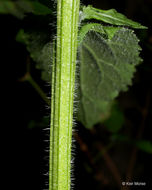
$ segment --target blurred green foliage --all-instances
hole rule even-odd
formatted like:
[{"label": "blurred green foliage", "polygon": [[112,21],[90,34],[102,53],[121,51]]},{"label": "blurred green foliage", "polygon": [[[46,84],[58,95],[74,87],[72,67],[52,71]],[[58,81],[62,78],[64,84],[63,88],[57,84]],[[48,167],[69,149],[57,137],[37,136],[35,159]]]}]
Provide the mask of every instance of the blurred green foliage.
[{"label": "blurred green foliage", "polygon": [[115,102],[112,107],[111,110],[110,116],[106,121],[105,119],[104,124],[109,131],[113,133],[115,133],[119,132],[123,125],[125,121],[125,119],[122,111],[117,103]]},{"label": "blurred green foliage", "polygon": [[139,141],[135,141],[135,145],[141,150],[146,152],[152,154],[152,142],[144,140],[137,140]]},{"label": "blurred green foliage", "polygon": [[21,0],[14,1],[8,0],[0,0],[0,14],[13,14],[11,15],[15,16],[20,19],[23,19],[27,13],[31,13],[37,15],[45,15],[52,14],[52,11],[46,6],[37,1]]}]

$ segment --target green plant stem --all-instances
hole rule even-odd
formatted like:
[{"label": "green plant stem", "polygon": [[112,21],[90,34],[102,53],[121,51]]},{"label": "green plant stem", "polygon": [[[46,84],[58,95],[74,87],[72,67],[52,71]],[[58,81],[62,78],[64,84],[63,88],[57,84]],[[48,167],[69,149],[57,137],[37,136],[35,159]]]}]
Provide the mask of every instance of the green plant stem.
[{"label": "green plant stem", "polygon": [[77,49],[77,33],[78,29],[79,7],[79,0],[57,0],[57,35],[56,54],[56,58],[53,63],[52,84],[51,116],[50,141],[50,156],[49,179],[49,190],[69,190],[71,185],[71,178],[70,174],[71,170],[71,149],[72,129],[73,107],[75,76],[76,55]]}]

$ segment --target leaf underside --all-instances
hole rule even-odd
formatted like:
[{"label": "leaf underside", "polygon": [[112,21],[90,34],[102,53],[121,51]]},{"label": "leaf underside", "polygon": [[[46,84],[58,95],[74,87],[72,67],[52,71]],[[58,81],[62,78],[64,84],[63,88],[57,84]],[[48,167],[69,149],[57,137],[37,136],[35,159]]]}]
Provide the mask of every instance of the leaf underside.
[{"label": "leaf underside", "polygon": [[138,40],[136,36],[133,31],[129,29],[122,28],[116,32],[112,39],[105,39],[101,34],[92,31],[88,32],[79,48],[80,75],[80,88],[78,93],[81,97],[80,99],[78,115],[79,120],[87,127],[90,128],[95,124],[102,120],[103,114],[108,110],[113,99],[117,97],[120,91],[124,91],[127,90],[127,86],[131,84],[131,80],[135,71],[135,67],[141,60],[139,56],[139,52],[140,48],[138,44]]}]

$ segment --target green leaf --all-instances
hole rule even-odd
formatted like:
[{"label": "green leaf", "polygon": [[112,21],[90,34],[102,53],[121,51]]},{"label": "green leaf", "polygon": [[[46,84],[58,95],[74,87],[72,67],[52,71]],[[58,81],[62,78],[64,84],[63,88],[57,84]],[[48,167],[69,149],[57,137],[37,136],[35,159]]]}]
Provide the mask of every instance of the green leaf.
[{"label": "green leaf", "polygon": [[0,1],[0,14],[13,14],[11,15],[15,16],[20,19],[23,19],[26,13],[32,13],[36,15],[45,15],[52,14],[52,11],[46,6],[36,1],[32,1],[24,0],[13,1],[9,0],[10,1],[5,0],[7,1]]},{"label": "green leaf", "polygon": [[106,33],[108,37],[108,39],[110,39],[111,40],[117,31],[120,30],[120,27],[106,26],[104,26],[104,30]]},{"label": "green leaf", "polygon": [[33,11],[33,14],[38,15],[47,15],[52,14],[52,11],[50,10],[51,9],[46,6],[40,3],[35,1],[36,2],[29,2],[31,5],[33,9],[32,13]]},{"label": "green leaf", "polygon": [[80,100],[78,116],[80,121],[87,127],[90,128],[95,124],[102,120],[102,115],[105,115],[106,112],[108,112],[111,103],[114,98],[118,96],[119,92],[127,90],[127,86],[132,84],[132,80],[133,74],[135,71],[135,66],[138,65],[141,60],[139,56],[139,50],[141,50],[138,44],[138,40],[136,36],[131,29],[120,28],[114,35],[112,39],[106,39],[100,34],[96,32],[92,31],[88,32],[84,40],[79,48],[80,75]]},{"label": "green leaf", "polygon": [[86,35],[89,31],[95,31],[100,33],[104,35],[106,35],[106,31],[105,33],[104,28],[101,24],[95,23],[88,23],[90,24],[86,24],[80,28],[79,34],[78,37],[78,45],[80,45],[84,39]]},{"label": "green leaf", "polygon": [[79,32],[78,41],[78,45],[80,45],[84,39],[86,35],[89,31],[92,31],[100,33],[102,35],[103,35],[104,38],[108,38],[111,39],[114,35],[120,28],[119,27],[105,26],[100,25],[102,24],[94,23],[88,23],[90,24],[86,24],[82,26],[81,27]]},{"label": "green leaf", "polygon": [[152,142],[144,140],[140,140],[135,142],[136,145],[139,149],[151,154],[152,154]]},{"label": "green leaf", "polygon": [[89,6],[86,7],[84,6],[80,15],[81,15],[81,21],[86,20],[86,19],[89,20],[94,19],[110,24],[122,26],[127,26],[132,28],[141,29],[145,29],[148,27],[143,26],[139,23],[133,21],[129,19],[125,16],[123,14],[119,13],[114,9],[106,10],[101,10],[93,7],[89,5]]},{"label": "green leaf", "polygon": [[110,116],[105,122],[104,120],[104,124],[109,131],[115,133],[117,133],[122,127],[124,123],[124,116],[118,105],[119,104],[114,103],[114,105],[112,107]]},{"label": "green leaf", "polygon": [[17,6],[16,2],[8,1],[1,1],[0,4],[0,14],[13,14],[11,15],[18,17],[16,18],[23,19],[24,17],[24,11],[22,10],[18,7]]}]

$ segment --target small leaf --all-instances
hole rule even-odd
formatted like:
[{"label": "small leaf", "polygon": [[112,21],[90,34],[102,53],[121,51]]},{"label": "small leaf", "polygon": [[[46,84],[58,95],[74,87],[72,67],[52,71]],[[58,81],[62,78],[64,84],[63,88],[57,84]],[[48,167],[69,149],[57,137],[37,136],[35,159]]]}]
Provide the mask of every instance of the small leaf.
[{"label": "small leaf", "polygon": [[27,40],[23,29],[20,29],[16,36],[16,41],[22,43],[22,44],[26,44],[27,42]]},{"label": "small leaf", "polygon": [[104,30],[106,33],[108,37],[108,39],[110,39],[111,40],[117,31],[120,30],[120,27],[106,26],[104,26]]},{"label": "small leaf", "polygon": [[152,142],[144,140],[138,140],[140,141],[136,141],[135,143],[138,148],[148,153],[152,154]]},{"label": "small leaf", "polygon": [[86,24],[81,27],[79,32],[78,39],[78,47],[81,44],[85,37],[88,32],[92,31],[100,33],[104,38],[107,38],[112,39],[112,38],[116,32],[120,29],[119,27],[105,26],[100,25],[102,24],[94,23],[88,23],[90,24]]},{"label": "small leaf", "polygon": [[123,14],[119,13],[114,9],[106,10],[101,10],[93,7],[89,5],[89,6],[86,7],[84,6],[82,11],[80,15],[81,15],[81,21],[86,20],[94,19],[110,24],[123,26],[127,26],[132,28],[141,29],[145,29],[148,27],[143,26],[139,23],[133,21],[129,19],[125,16]]},{"label": "small leaf", "polygon": [[132,84],[131,83],[132,78],[135,71],[135,67],[141,60],[139,56],[139,50],[141,50],[138,44],[138,40],[136,36],[131,29],[120,28],[114,35],[112,39],[104,39],[102,35],[96,32],[92,31],[88,32],[84,40],[79,48],[80,74],[80,100],[79,119],[85,126],[89,128],[100,121],[102,121],[102,114],[104,115],[109,109],[110,105],[114,98],[118,96],[119,92],[127,90],[127,86]]},{"label": "small leaf", "polygon": [[78,45],[80,45],[84,39],[86,35],[89,31],[95,31],[100,33],[104,35],[106,35],[106,34],[102,25],[97,23],[88,23],[90,24],[86,24],[80,28],[79,34],[78,37]]}]

